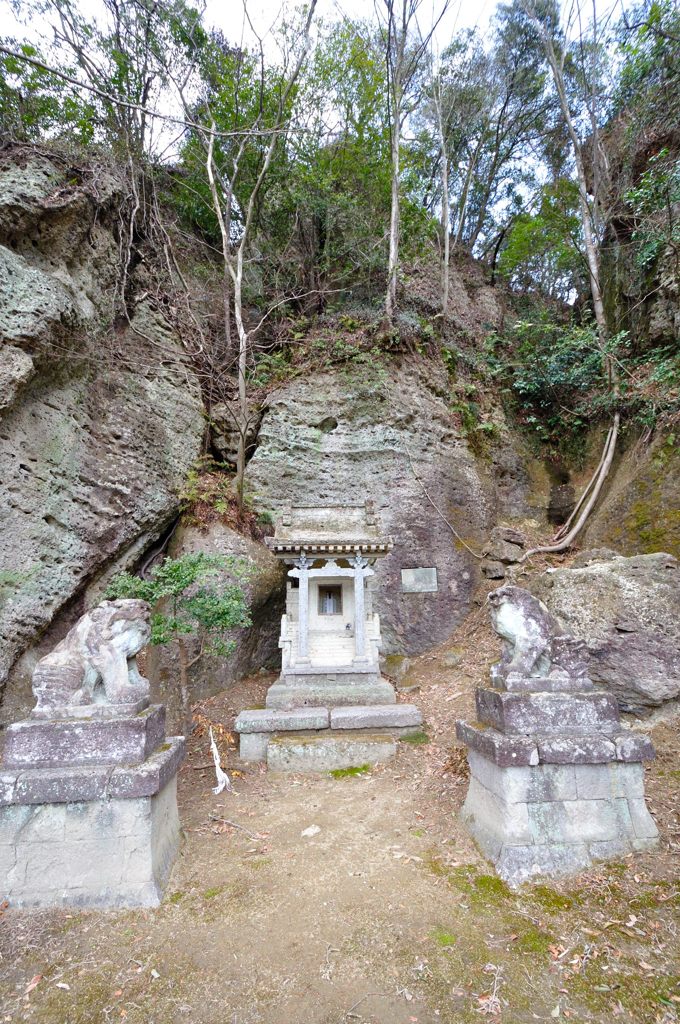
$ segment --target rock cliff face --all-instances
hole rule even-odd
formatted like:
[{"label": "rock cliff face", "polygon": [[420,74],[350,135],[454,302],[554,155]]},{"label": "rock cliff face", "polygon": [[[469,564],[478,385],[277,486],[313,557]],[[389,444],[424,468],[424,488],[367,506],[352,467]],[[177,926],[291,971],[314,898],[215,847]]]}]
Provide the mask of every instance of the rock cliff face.
[{"label": "rock cliff face", "polygon": [[[527,474],[510,459],[505,459],[503,473],[494,471],[494,465],[474,458],[455,424],[447,403],[446,381],[406,363],[387,372],[382,367],[336,370],[289,382],[271,395],[260,429],[258,446],[248,467],[247,480],[260,506],[274,511],[285,505],[361,504],[367,498],[374,498],[385,532],[394,536],[394,549],[377,567],[378,600],[386,653],[416,654],[444,640],[467,612],[478,577],[479,563],[452,533],[445,520],[449,521],[463,540],[478,552],[490,527],[505,510],[515,514],[530,490]],[[402,586],[401,569],[418,567],[437,568],[438,590],[430,593],[408,593]]]},{"label": "rock cliff face", "polygon": [[[115,230],[121,189],[114,173],[101,168],[92,181],[72,183],[73,169],[33,155],[14,157],[0,166],[0,332],[5,346],[0,350],[0,503],[3,519],[0,535],[0,690],[17,658],[111,566],[131,564],[177,513],[179,489],[199,451],[203,430],[202,406],[198,386],[183,363],[179,341],[149,304],[137,305],[130,324],[111,326],[112,295],[120,262]],[[6,719],[29,700],[28,676],[34,659],[29,652],[16,669],[17,681],[1,716]]]},{"label": "rock cliff face", "polygon": [[638,553],[668,552],[680,558],[680,449],[672,436],[641,450],[635,446],[623,454],[606,492],[584,534],[583,545],[589,547],[607,546],[626,556]]}]

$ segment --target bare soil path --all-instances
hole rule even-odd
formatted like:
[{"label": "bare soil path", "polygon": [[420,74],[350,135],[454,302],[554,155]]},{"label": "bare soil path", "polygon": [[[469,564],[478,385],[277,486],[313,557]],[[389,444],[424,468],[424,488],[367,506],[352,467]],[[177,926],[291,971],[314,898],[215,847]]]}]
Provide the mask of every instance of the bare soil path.
[{"label": "bare soil path", "polygon": [[227,762],[238,767],[226,734],[237,709],[261,703],[271,677],[249,679],[201,706],[191,754],[180,775],[180,810],[186,838],[162,906],[153,912],[19,912],[8,909],[0,914],[0,1022],[29,1021],[39,1024],[181,1024],[458,1024],[486,1019],[516,1023],[559,1020],[669,1024],[680,1019],[678,852],[680,848],[678,730],[662,724],[653,732],[660,756],[648,773],[649,800],[664,837],[658,853],[599,868],[561,885],[528,887],[519,894],[509,893],[482,859],[455,816],[466,790],[464,752],[454,744],[454,718],[471,712],[471,694],[497,650],[480,611],[443,650],[416,660],[406,681],[421,688],[407,697],[421,703],[428,723],[428,743],[401,744],[397,762],[354,777],[269,776],[257,766],[234,776],[234,793],[214,796],[207,739],[200,726],[207,718],[218,725]]}]

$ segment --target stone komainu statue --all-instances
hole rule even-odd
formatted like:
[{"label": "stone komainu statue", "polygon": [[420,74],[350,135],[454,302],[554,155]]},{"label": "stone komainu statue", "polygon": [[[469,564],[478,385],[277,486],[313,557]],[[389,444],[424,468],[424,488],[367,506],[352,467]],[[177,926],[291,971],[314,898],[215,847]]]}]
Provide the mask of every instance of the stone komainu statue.
[{"label": "stone komainu statue", "polygon": [[501,662],[492,668],[492,678],[496,681],[506,680],[512,674],[524,677],[546,677],[557,678],[564,676],[587,679],[588,670],[584,643],[570,636],[563,635],[558,624],[544,604],[529,592],[517,586],[506,585],[488,594],[493,629],[506,641]]},{"label": "stone komainu statue", "polygon": [[150,683],[139,673],[135,657],[150,639],[150,611],[147,602],[130,599],[119,599],[102,603],[82,617],[52,652],[39,661],[33,673],[32,686],[37,702],[34,712],[39,715],[61,708],[75,708],[95,704],[133,704],[148,697]]}]

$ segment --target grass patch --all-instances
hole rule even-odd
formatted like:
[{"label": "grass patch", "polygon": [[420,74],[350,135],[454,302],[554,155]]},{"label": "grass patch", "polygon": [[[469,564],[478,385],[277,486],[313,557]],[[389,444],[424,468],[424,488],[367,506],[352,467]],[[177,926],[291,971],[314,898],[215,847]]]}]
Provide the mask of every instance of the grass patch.
[{"label": "grass patch", "polygon": [[166,898],[166,902],[172,905],[176,905],[180,903],[184,896],[184,894],[181,890],[169,894]]},{"label": "grass patch", "polygon": [[501,879],[495,875],[486,874],[474,875],[475,867],[470,865],[461,865],[461,866],[446,872],[450,886],[464,894],[470,903],[477,906],[498,905],[507,901],[514,901],[515,897],[511,891]]},{"label": "grass patch", "polygon": [[458,937],[444,929],[437,928],[432,931],[432,936],[437,945],[443,948],[451,947],[454,946]]},{"label": "grass patch", "polygon": [[224,886],[217,886],[206,889],[203,893],[203,898],[206,900],[210,900],[216,897],[221,894],[224,890]]},{"label": "grass patch", "polygon": [[429,742],[429,737],[424,730],[421,730],[413,733],[401,736],[399,740],[414,745],[422,745]]},{"label": "grass patch", "polygon": [[367,764],[332,770],[328,773],[335,779],[340,779],[364,775],[371,771],[371,765]]},{"label": "grass patch", "polygon": [[423,859],[424,866],[433,874],[437,877],[446,877],[448,874],[448,870],[446,866],[439,856],[431,849],[425,852]]},{"label": "grass patch", "polygon": [[571,909],[575,903],[574,899],[559,892],[546,885],[539,885],[531,887],[531,898],[547,911],[555,913]]},{"label": "grass patch", "polygon": [[247,865],[254,870],[260,870],[266,867],[271,863],[271,859],[266,857],[261,857],[245,861]]}]

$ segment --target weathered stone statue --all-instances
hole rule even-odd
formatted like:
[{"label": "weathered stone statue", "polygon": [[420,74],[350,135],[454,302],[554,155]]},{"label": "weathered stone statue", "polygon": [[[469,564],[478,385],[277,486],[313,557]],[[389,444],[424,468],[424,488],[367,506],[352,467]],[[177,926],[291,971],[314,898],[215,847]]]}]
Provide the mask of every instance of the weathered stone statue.
[{"label": "weathered stone statue", "polygon": [[150,640],[149,607],[144,601],[129,599],[121,599],[113,601],[105,601],[82,617],[53,651],[38,662],[33,674],[32,684],[37,703],[33,712],[34,716],[50,715],[60,709],[74,712],[114,705],[136,704],[149,698],[149,683],[139,673],[135,657]]},{"label": "weathered stone statue", "polygon": [[577,679],[584,685],[591,686],[588,674],[584,643],[570,636],[560,635],[558,625],[544,604],[529,592],[517,586],[506,585],[488,595],[492,625],[497,634],[506,641],[500,663],[492,667],[491,676],[493,682],[503,682],[509,687],[528,679],[547,678],[553,683]]},{"label": "weathered stone statue", "polygon": [[149,639],[149,606],[138,600],[105,601],[82,617],[56,648],[36,665],[33,681],[37,704],[29,719],[7,727],[0,781],[0,897],[17,906],[92,906],[103,907],[157,905],[180,843],[175,778],[185,750],[183,737],[165,737],[165,707],[149,705],[149,685],[136,668],[136,656]]},{"label": "weathered stone statue", "polygon": [[477,724],[457,722],[457,736],[467,743],[471,780],[462,815],[477,842],[505,880],[515,885],[537,875],[559,875],[585,868],[595,860],[621,856],[654,845],[658,832],[645,804],[642,762],[655,756],[647,736],[622,728],[617,701],[610,693],[596,690],[589,676],[583,643],[560,633],[558,625],[541,602],[519,586],[505,586],[489,595],[492,624],[505,643],[501,661],[491,669],[491,686],[476,689]]}]

